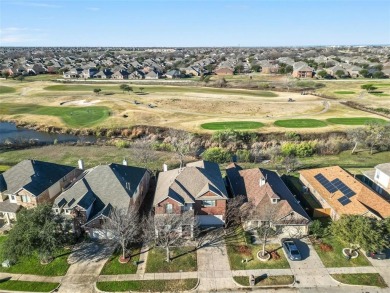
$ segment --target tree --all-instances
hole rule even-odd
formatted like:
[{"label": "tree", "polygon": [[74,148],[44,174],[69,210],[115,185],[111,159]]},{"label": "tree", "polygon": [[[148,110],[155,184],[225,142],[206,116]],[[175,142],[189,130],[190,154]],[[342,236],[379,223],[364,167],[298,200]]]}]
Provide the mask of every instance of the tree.
[{"label": "tree", "polygon": [[20,75],[16,78],[21,82],[26,78],[22,75]]},{"label": "tree", "polygon": [[347,243],[360,245],[364,250],[368,251],[372,251],[379,250],[390,247],[389,239],[383,237],[387,230],[385,221],[379,220],[375,218],[367,217],[359,215],[344,215],[338,220],[331,223],[330,230],[332,235],[342,241]]},{"label": "tree", "polygon": [[282,163],[287,173],[289,173],[296,170],[296,169],[300,164],[300,163],[297,158],[293,155],[287,155],[289,156],[285,156],[282,160]]},{"label": "tree", "polygon": [[7,78],[11,75],[10,74],[9,70],[5,69],[6,70],[2,70],[2,72],[1,72],[3,77],[6,79],[9,79]]},{"label": "tree", "polygon": [[180,162],[180,168],[182,168],[184,164],[184,160],[185,156],[191,153],[194,149],[192,142],[193,137],[192,134],[183,131],[177,130],[170,130],[169,135],[171,139],[170,142]]},{"label": "tree", "polygon": [[352,141],[354,145],[352,149],[351,154],[354,154],[359,144],[365,142],[367,136],[367,132],[362,128],[355,128],[357,129],[353,129],[347,132],[347,137]]},{"label": "tree", "polygon": [[129,209],[118,209],[114,208],[111,210],[107,219],[103,225],[103,229],[106,233],[109,242],[116,246],[117,244],[121,245],[122,253],[120,260],[124,261],[128,259],[128,255],[131,255],[128,250],[129,244],[140,242],[139,235],[140,237],[140,220],[137,208],[132,204]]},{"label": "tree", "polygon": [[206,75],[203,79],[203,82],[207,84],[207,82],[208,84],[211,78],[211,76],[210,75]]},{"label": "tree", "polygon": [[223,78],[221,78],[217,80],[216,79],[215,85],[220,88],[223,88],[227,87],[227,83],[226,79],[222,77]]},{"label": "tree", "polygon": [[367,132],[368,134],[366,138],[366,142],[367,144],[370,148],[370,153],[373,154],[374,149],[379,149],[383,146],[389,145],[390,141],[390,126],[385,124],[373,121],[367,123]]},{"label": "tree", "polygon": [[144,87],[140,87],[139,89],[141,92],[142,93],[143,93]]},{"label": "tree", "polygon": [[146,168],[147,168],[150,162],[154,161],[157,157],[155,152],[152,148],[152,144],[151,141],[146,138],[142,138],[135,141],[131,144],[134,159],[142,166]]},{"label": "tree", "polygon": [[122,84],[121,83],[120,88],[122,91],[124,93],[128,86],[127,84]]},{"label": "tree", "polygon": [[225,163],[230,161],[231,160],[231,156],[230,153],[222,148],[218,147],[214,147],[207,149],[202,155],[203,159],[205,160],[214,162],[219,163]]},{"label": "tree", "polygon": [[133,92],[133,88],[129,86],[127,86],[125,90],[125,91],[129,92],[127,93]]},{"label": "tree", "polygon": [[375,72],[374,72],[372,76],[373,76],[373,78],[381,79],[385,77],[385,74],[381,71],[377,71]]},{"label": "tree", "polygon": [[345,74],[346,73],[342,70],[340,69],[336,71],[335,74],[338,78],[342,78]]},{"label": "tree", "polygon": [[251,70],[254,72],[260,72],[262,68],[259,64],[255,64],[251,66]]},{"label": "tree", "polygon": [[238,72],[238,74],[242,74],[241,73],[244,69],[244,68],[243,64],[237,64],[239,65],[235,66],[234,71],[237,75]]},{"label": "tree", "polygon": [[170,254],[170,248],[173,246],[177,246],[181,244],[188,239],[185,238],[192,238],[192,231],[197,228],[197,223],[193,213],[193,211],[187,211],[180,214],[156,214],[154,217],[154,225],[149,225],[149,230],[153,228],[155,232],[155,236],[154,240],[156,245],[163,247],[166,251],[166,261],[169,262],[171,261]]},{"label": "tree", "polygon": [[371,76],[368,70],[367,69],[363,69],[359,71],[359,74],[364,77],[367,78],[369,78]]},{"label": "tree", "polygon": [[317,71],[316,75],[322,77],[320,78],[325,78],[328,74],[325,70],[322,70],[318,72]]},{"label": "tree", "polygon": [[365,84],[361,86],[361,88],[367,90],[367,92],[369,92],[373,91],[377,89],[378,88],[372,85],[374,84]]},{"label": "tree", "polygon": [[10,231],[8,236],[4,244],[4,257],[12,261],[16,261],[23,256],[28,256],[37,253],[42,262],[46,262],[50,260],[57,249],[70,242],[71,238],[69,223],[60,215],[54,213],[50,205],[39,205],[33,209],[23,209],[18,213],[17,220],[14,226]]},{"label": "tree", "polygon": [[99,95],[101,91],[101,89],[100,88],[96,88],[92,91],[96,94]]},{"label": "tree", "polygon": [[243,214],[243,210],[242,212],[241,209],[246,200],[246,196],[241,195],[228,199],[226,204],[225,223],[225,228],[238,226],[241,222],[241,218]]}]

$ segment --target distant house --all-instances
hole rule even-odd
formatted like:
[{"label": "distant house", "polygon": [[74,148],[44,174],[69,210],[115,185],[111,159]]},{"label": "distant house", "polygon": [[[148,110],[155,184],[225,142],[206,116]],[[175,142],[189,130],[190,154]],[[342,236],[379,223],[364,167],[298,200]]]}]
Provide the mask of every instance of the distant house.
[{"label": "distant house", "polygon": [[74,68],[70,69],[70,70],[63,73],[63,78],[68,79],[72,79],[79,78],[81,74],[83,71],[83,70],[78,68],[76,69],[77,68]]},{"label": "distant house", "polygon": [[181,78],[182,76],[181,72],[178,70],[177,70],[173,69],[175,70],[171,70],[166,73],[165,76],[170,79]]},{"label": "distant house", "polygon": [[34,160],[24,160],[0,175],[0,212],[4,220],[9,224],[11,220],[16,220],[16,213],[21,208],[33,208],[40,204],[49,204],[53,203],[56,197],[61,193],[62,189],[69,185],[81,174],[81,170],[74,167],[52,163]]},{"label": "distant house", "polygon": [[378,193],[381,195],[385,196],[389,201],[390,199],[390,163],[383,163],[378,165],[374,167],[374,169],[366,171],[363,172],[364,178],[364,182],[368,184],[371,187]]},{"label": "distant house", "polygon": [[128,79],[129,74],[128,73],[126,70],[117,70],[119,71],[115,71],[111,76],[112,79],[118,79],[122,80],[124,79]]},{"label": "distant house", "polygon": [[300,65],[294,65],[293,67],[293,71],[292,76],[298,78],[312,78],[313,76],[314,69],[307,65],[304,64]]},{"label": "distant house", "polygon": [[161,75],[160,73],[153,70],[149,72],[145,75],[145,77],[143,78],[148,79],[158,79],[162,76]]},{"label": "distant house", "polygon": [[68,189],[59,195],[53,204],[53,208],[56,213],[61,213],[73,220],[73,228],[76,233],[87,232],[93,238],[104,238],[105,235],[101,229],[104,222],[113,208],[122,209],[127,209],[132,205],[139,207],[142,203],[149,187],[150,174],[147,169],[123,165],[113,164],[101,165],[85,171],[84,176]]},{"label": "distant house", "polygon": [[390,203],[383,198],[350,174],[338,166],[304,170],[300,171],[300,180],[308,191],[314,196],[329,216],[334,220],[339,219],[341,215],[360,215],[374,217],[381,219],[390,217]]},{"label": "distant house", "polygon": [[153,205],[155,213],[155,217],[163,217],[168,214],[180,214],[186,211],[193,211],[194,215],[197,219],[200,226],[223,226],[225,221],[226,203],[228,196],[224,182],[218,164],[206,161],[198,161],[193,163],[188,163],[185,167],[162,172],[159,174]]},{"label": "distant house", "polygon": [[135,71],[130,74],[129,74],[128,78],[131,79],[144,79],[145,77],[145,73],[140,70],[137,70]]},{"label": "distant house", "polygon": [[228,185],[234,197],[241,195],[245,196],[248,202],[243,205],[252,204],[251,213],[245,216],[243,225],[244,229],[248,230],[260,227],[266,222],[272,221],[272,225],[280,227],[283,234],[293,234],[297,233],[304,235],[308,233],[308,226],[310,222],[310,218],[291,192],[276,172],[260,168],[248,169],[243,169],[236,164],[230,164],[226,170]]},{"label": "distant house", "polygon": [[347,70],[340,66],[336,65],[336,66],[326,69],[327,73],[333,77],[334,77],[338,76],[336,74],[339,70],[339,72],[343,72],[342,76],[348,76],[349,74]]},{"label": "distant house", "polygon": [[229,67],[222,67],[220,68],[219,68],[213,71],[217,75],[233,75],[234,73],[234,69],[233,69]]}]

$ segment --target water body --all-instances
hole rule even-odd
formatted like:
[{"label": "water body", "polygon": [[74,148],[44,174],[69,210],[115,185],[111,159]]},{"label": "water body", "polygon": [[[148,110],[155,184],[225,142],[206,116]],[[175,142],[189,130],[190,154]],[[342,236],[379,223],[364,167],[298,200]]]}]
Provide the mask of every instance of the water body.
[{"label": "water body", "polygon": [[40,143],[49,144],[53,143],[56,139],[58,143],[67,142],[75,142],[79,141],[92,143],[96,141],[96,137],[92,136],[77,136],[69,134],[60,134],[41,132],[29,129],[23,128],[18,128],[14,123],[4,122],[0,122],[0,144],[4,144],[4,143],[9,141],[15,143],[20,142],[24,142],[35,141]]}]

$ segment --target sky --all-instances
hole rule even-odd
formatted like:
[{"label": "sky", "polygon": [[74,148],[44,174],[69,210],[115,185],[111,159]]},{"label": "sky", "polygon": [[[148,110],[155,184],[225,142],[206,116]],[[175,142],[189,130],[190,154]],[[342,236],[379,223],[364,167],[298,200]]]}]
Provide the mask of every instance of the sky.
[{"label": "sky", "polygon": [[339,0],[335,1],[315,0],[249,0],[245,1],[229,0],[65,0],[0,0],[0,46],[90,46],[135,47],[184,47],[239,46],[243,47],[262,46],[300,46],[323,45],[369,45],[390,44],[390,0]]}]

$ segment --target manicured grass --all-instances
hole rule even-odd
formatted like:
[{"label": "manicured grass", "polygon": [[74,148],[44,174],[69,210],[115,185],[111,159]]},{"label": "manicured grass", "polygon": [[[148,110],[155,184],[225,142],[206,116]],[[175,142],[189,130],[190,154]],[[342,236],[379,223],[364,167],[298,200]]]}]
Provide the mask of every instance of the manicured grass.
[{"label": "manicured grass", "polygon": [[313,245],[315,249],[322,261],[325,267],[351,267],[366,266],[370,266],[371,264],[363,254],[362,252],[359,252],[359,256],[357,258],[348,260],[345,257],[342,252],[342,249],[350,246],[346,243],[344,243],[333,237],[327,237],[323,239],[323,242],[328,244],[332,246],[333,250],[328,252],[322,251],[317,243]]},{"label": "manicured grass", "polygon": [[202,128],[210,130],[219,130],[232,129],[236,130],[249,129],[256,129],[261,127],[265,125],[264,124],[259,122],[249,121],[230,121],[226,122],[217,122],[205,123],[201,125]]},{"label": "manicured grass", "polygon": [[17,104],[5,103],[0,105],[0,115],[32,114],[37,115],[41,115],[56,116],[61,118],[68,126],[75,127],[87,127],[92,126],[96,124],[105,120],[109,115],[109,109],[106,107],[97,106],[85,107],[55,107],[45,106],[26,104]]},{"label": "manicured grass", "polygon": [[343,95],[348,94],[355,94],[355,92],[353,91],[335,91],[334,93]]},{"label": "manicured grass", "polygon": [[281,127],[288,128],[312,128],[323,127],[327,126],[327,123],[323,121],[314,119],[290,119],[286,120],[278,120],[274,122],[274,125]]},{"label": "manicured grass", "polygon": [[[138,85],[130,84],[136,92],[140,86],[144,88],[143,92],[147,93],[166,92],[193,93],[220,94],[241,95],[245,95],[261,97],[275,97],[279,96],[276,93],[267,91],[253,90],[226,89],[202,87],[180,86],[162,86]],[[66,85],[63,84],[59,85],[53,85],[45,87],[44,89],[50,91],[93,91],[93,89],[98,88],[102,89],[102,91],[111,91],[115,90],[119,92],[123,92],[119,89],[120,84],[114,85],[104,85],[100,84],[88,85],[76,84]],[[128,84],[130,83],[122,82]]]},{"label": "manicured grass", "polygon": [[13,93],[17,90],[16,89],[11,87],[5,86],[0,86],[0,94]]},{"label": "manicured grass", "polygon": [[388,94],[381,92],[371,92],[372,95],[379,96],[390,96],[390,94]]},{"label": "manicured grass", "polygon": [[332,277],[341,283],[353,285],[375,286],[377,287],[384,288],[388,287],[386,283],[379,273],[358,273],[356,274],[331,274]]},{"label": "manicured grass", "polygon": [[140,248],[137,248],[132,250],[132,256],[129,262],[124,264],[122,264],[118,261],[119,257],[120,254],[121,256],[121,252],[119,251],[113,254],[110,258],[105,264],[101,272],[99,273],[102,275],[108,275],[129,274],[135,274],[137,270],[137,265],[134,264],[134,262],[138,262],[139,258]]},{"label": "manicured grass", "polygon": [[10,168],[10,166],[6,165],[0,165],[0,173],[4,172]]},{"label": "manicured grass", "polygon": [[387,123],[389,121],[383,120],[385,119],[366,117],[352,117],[350,118],[330,118],[326,120],[327,122],[335,124],[348,125],[364,125],[370,122],[375,122],[383,124]]},{"label": "manicured grass", "polygon": [[4,290],[15,291],[19,291],[38,292],[50,292],[59,286],[59,283],[39,282],[23,281],[13,280],[9,280],[7,281],[0,281],[0,289]]},{"label": "manicured grass", "polygon": [[148,252],[146,268],[146,273],[162,273],[177,272],[181,271],[186,272],[197,271],[197,260],[196,251],[194,251],[194,247],[179,247],[171,248],[171,262],[166,262],[166,253],[164,248],[156,247]]},{"label": "manicured grass", "polygon": [[178,292],[193,289],[197,285],[198,279],[183,279],[181,280],[153,280],[131,281],[122,281],[114,282],[116,281],[104,282],[97,282],[97,289],[108,292],[130,291],[153,292],[161,292],[165,291],[174,292]]},{"label": "manicured grass", "polygon": [[[255,285],[258,286],[284,286],[291,285],[294,281],[294,276],[290,275],[281,275],[277,276],[268,276],[264,278],[259,277],[255,276]],[[233,276],[234,280],[239,284],[245,286],[250,286],[249,279],[249,277],[245,276]]]},{"label": "manicured grass", "polygon": [[[29,256],[21,257],[16,264],[13,265],[9,268],[0,267],[0,272],[11,273],[19,274],[17,273],[50,276],[60,276],[65,275],[70,265],[67,263],[67,259],[70,252],[70,250],[60,250],[54,254],[55,258],[52,262],[46,265],[41,265],[39,260],[38,255],[34,254],[35,255]],[[2,246],[6,238],[3,235],[0,239],[0,255],[2,256]],[[0,262],[4,261],[3,257],[0,257]]]}]

